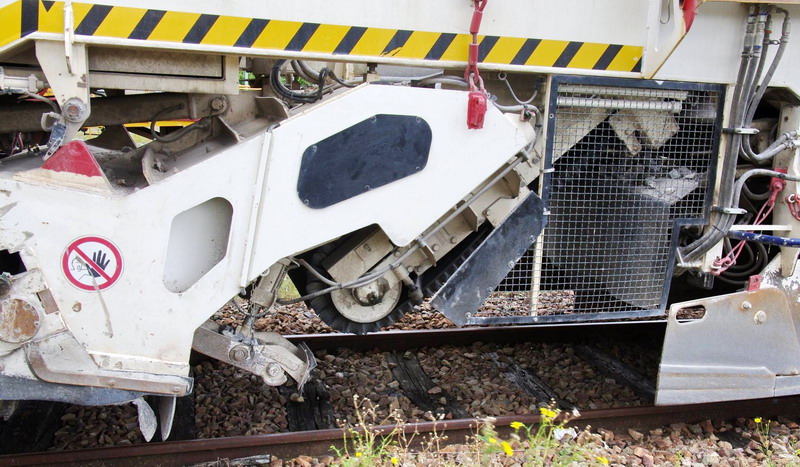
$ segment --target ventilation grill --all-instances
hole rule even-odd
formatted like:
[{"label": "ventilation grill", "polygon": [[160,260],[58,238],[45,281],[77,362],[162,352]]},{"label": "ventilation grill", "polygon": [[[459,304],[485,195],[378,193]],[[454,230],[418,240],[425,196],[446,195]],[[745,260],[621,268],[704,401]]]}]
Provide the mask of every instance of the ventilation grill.
[{"label": "ventilation grill", "polygon": [[616,86],[621,80],[606,80],[603,85],[585,84],[579,80],[554,84],[555,94],[551,99],[550,138],[547,150],[547,165],[555,168],[543,190],[551,214],[543,235],[498,288],[498,293],[525,292],[530,298],[531,308],[515,313],[521,318],[526,315],[539,322],[657,315],[664,311],[673,261],[675,224],[700,223],[705,217],[712,188],[709,176],[713,173],[722,100],[721,87],[704,85],[662,85],[651,88]]}]

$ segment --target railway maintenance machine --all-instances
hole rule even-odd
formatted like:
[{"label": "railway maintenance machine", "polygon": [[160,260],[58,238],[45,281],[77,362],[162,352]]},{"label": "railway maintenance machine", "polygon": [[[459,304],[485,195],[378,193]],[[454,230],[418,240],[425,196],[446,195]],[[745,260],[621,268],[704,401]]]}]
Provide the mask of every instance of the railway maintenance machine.
[{"label": "railway maintenance machine", "polygon": [[[177,398],[193,391],[189,360],[192,349],[261,376],[268,385],[281,385],[289,376],[302,385],[315,362],[310,352],[275,333],[254,331],[253,322],[275,305],[278,286],[289,275],[306,303],[333,329],[362,334],[387,326],[426,298],[457,325],[550,323],[669,316],[655,402],[669,404],[800,394],[800,346],[798,342],[800,215],[798,147],[800,140],[800,45],[790,27],[800,19],[800,1],[581,0],[306,0],[300,8],[292,2],[111,0],[85,1],[0,0],[0,400],[56,400],[86,405],[135,403],[148,440],[159,422],[167,437]],[[237,294],[250,300],[244,325],[227,329],[209,318]],[[500,313],[478,308],[487,297],[509,292],[526,296],[526,309]],[[148,403],[160,405],[158,418]]]}]

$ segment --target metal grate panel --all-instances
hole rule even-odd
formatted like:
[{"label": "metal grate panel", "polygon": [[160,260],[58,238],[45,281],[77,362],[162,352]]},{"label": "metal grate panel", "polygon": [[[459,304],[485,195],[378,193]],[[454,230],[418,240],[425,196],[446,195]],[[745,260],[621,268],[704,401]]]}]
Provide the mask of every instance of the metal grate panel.
[{"label": "metal grate panel", "polygon": [[543,183],[543,196],[551,213],[543,235],[498,288],[498,292],[527,292],[531,297],[532,310],[518,310],[516,322],[568,321],[588,319],[658,315],[665,309],[674,256],[676,224],[699,223],[706,217],[713,188],[710,177],[714,173],[723,96],[721,87],[710,85],[660,84],[607,79],[563,77],[555,80],[551,97],[546,165],[555,169]]}]

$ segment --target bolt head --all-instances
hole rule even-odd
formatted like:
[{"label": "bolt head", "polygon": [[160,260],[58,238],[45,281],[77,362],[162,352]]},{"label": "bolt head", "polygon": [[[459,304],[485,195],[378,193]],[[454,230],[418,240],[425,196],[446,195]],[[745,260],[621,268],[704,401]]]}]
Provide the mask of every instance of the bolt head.
[{"label": "bolt head", "polygon": [[68,122],[79,123],[85,120],[87,116],[88,110],[84,102],[77,98],[71,98],[66,101],[62,108],[63,116]]},{"label": "bolt head", "polygon": [[246,360],[249,356],[249,351],[246,346],[239,345],[231,349],[229,353],[229,357],[232,361],[237,362],[241,362]]},{"label": "bolt head", "polygon": [[272,363],[267,368],[267,374],[272,377],[275,377],[279,375],[282,371],[282,370],[278,364]]},{"label": "bolt head", "polygon": [[224,98],[218,97],[214,97],[211,101],[210,105],[212,109],[212,110],[217,111],[223,110],[225,106],[225,102]]},{"label": "bolt head", "polygon": [[762,310],[758,310],[760,311],[756,312],[753,319],[754,319],[755,324],[762,324],[766,321],[767,317],[766,313]]},{"label": "bolt head", "polygon": [[752,304],[748,301],[744,301],[741,306],[742,309],[744,310],[748,310],[752,308]]},{"label": "bolt head", "polygon": [[75,302],[73,306],[72,305],[72,310],[75,312],[80,312],[82,308],[82,304],[79,302]]}]

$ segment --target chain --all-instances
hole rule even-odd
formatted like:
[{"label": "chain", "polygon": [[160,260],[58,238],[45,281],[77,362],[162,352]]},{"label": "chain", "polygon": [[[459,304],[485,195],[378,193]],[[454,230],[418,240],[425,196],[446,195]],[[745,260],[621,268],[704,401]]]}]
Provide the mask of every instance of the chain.
[{"label": "chain", "polygon": [[479,50],[478,35],[484,11],[488,0],[473,0],[474,4],[474,10],[469,32],[472,36],[472,41],[469,47],[469,54],[468,65],[465,71],[464,79],[469,83],[471,91],[479,90],[485,92],[484,84],[479,72],[478,66]]}]

